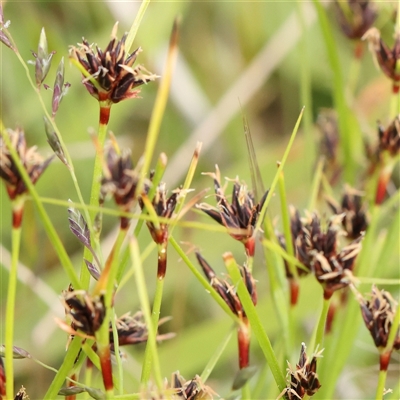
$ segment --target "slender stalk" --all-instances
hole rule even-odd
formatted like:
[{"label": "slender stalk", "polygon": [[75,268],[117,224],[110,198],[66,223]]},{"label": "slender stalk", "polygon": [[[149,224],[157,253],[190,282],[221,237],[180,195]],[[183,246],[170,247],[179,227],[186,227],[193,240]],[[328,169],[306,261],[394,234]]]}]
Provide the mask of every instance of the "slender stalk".
[{"label": "slender stalk", "polygon": [[326,322],[330,305],[330,299],[324,299],[322,308],[320,316],[318,323],[313,332],[313,334],[310,343],[310,348],[314,351],[315,351],[317,347],[322,348],[325,329]]},{"label": "slender stalk", "polygon": [[140,173],[140,179],[137,188],[137,193],[141,193],[143,188],[145,177],[149,170],[161,124],[166,106],[174,67],[177,55],[178,47],[178,27],[179,25],[178,20],[175,20],[171,35],[168,54],[166,64],[164,70],[164,75],[159,87],[155,103],[153,108],[146,140],[143,166]]},{"label": "slender stalk", "polygon": [[111,322],[114,341],[113,340],[114,346],[114,352],[116,360],[116,362],[118,370],[119,390],[118,391],[121,396],[123,393],[123,367],[121,358],[119,350],[119,341],[117,329],[116,322],[117,317],[114,310],[112,310],[113,314],[111,318]]},{"label": "slender stalk", "polygon": [[[162,300],[163,295],[164,279],[157,279],[156,283],[156,287],[151,319],[152,325],[155,335],[157,334],[158,324],[159,319]],[[141,380],[142,384],[144,384],[149,381],[151,370],[152,365],[153,359],[152,361],[153,354],[152,347],[155,343],[151,343],[149,339],[147,342],[143,364]]]},{"label": "slender stalk", "polygon": [[385,387],[386,380],[387,376],[387,368],[386,370],[382,370],[382,368],[379,372],[378,385],[377,387],[375,399],[378,400],[382,400],[383,398]]},{"label": "slender stalk", "polygon": [[[94,164],[89,206],[99,206],[99,200],[103,161],[103,152],[109,118],[111,107],[108,103],[104,104],[100,102],[99,126],[97,140],[97,146]],[[83,288],[88,289],[90,278],[90,274],[84,262],[82,263],[80,279]],[[85,248],[84,254],[84,258],[91,261],[93,257],[89,250]],[[97,241],[100,234],[101,228],[101,224],[96,229],[94,237]],[[93,222],[96,216],[96,212],[90,210],[90,221]]]},{"label": "slender stalk", "polygon": [[16,295],[17,279],[17,273],[21,236],[21,226],[24,204],[24,200],[21,198],[17,199],[12,202],[13,221],[12,234],[12,252],[11,265],[9,273],[5,326],[5,355],[6,385],[6,399],[14,399],[14,381],[13,358],[14,322],[15,324],[14,316]]},{"label": "slender stalk", "polygon": [[[160,369],[156,340],[156,333],[153,325],[147,291],[142,264],[140,258],[140,251],[135,237],[130,239],[130,244],[132,267],[135,273],[135,280],[137,289],[148,332],[148,343],[150,343],[150,348],[152,353],[151,357],[153,365],[153,369],[158,390],[161,390],[163,384]],[[146,389],[149,377],[143,376],[143,371],[145,367],[143,366],[141,381],[142,387]]]},{"label": "slender stalk", "polygon": [[44,400],[54,400],[57,396],[57,394],[61,387],[68,374],[72,368],[78,354],[81,349],[83,339],[77,336],[75,336],[73,340],[69,346],[62,365],[58,371],[43,399]]},{"label": "slender stalk", "polygon": [[[284,175],[282,171],[279,180],[279,189],[281,204],[281,209],[282,221],[285,239],[286,246],[286,250],[290,257],[294,257],[293,238],[292,240],[291,224],[288,206],[287,202]],[[290,304],[293,306],[297,304],[298,295],[299,289],[299,285],[298,280],[299,280],[297,268],[290,260],[287,264],[292,277],[289,282],[290,284]]]},{"label": "slender stalk", "polygon": [[228,333],[221,343],[219,347],[218,347],[213,355],[209,360],[200,377],[202,382],[205,383],[210,375],[216,364],[229,342],[233,334],[236,324],[230,328],[230,329]]}]

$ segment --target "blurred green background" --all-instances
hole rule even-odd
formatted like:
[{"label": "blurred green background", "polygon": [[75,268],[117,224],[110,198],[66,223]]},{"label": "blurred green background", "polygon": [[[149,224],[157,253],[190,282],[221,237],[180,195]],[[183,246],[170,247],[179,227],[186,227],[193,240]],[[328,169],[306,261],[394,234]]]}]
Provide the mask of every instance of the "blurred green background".
[{"label": "blurred green background", "polygon": [[[165,180],[171,190],[183,182],[196,141],[205,142],[193,185],[197,192],[212,185],[211,179],[200,172],[212,172],[218,163],[222,177],[243,179],[251,186],[250,174],[242,118],[246,117],[250,127],[265,188],[270,185],[302,106],[300,85],[302,68],[308,70],[312,99],[311,116],[314,123],[320,110],[332,106],[332,77],[320,29],[312,4],[302,2],[301,13],[296,2],[180,2],[160,1],[149,4],[133,46],[144,48],[136,61],[162,77],[170,32],[175,16],[181,16],[178,62],[173,77],[170,99],[164,117],[155,155],[165,152],[169,160]],[[66,79],[71,86],[60,107],[56,120],[70,151],[83,194],[88,200],[92,176],[94,149],[88,131],[97,129],[98,106],[80,82],[80,73],[68,63],[68,46],[75,45],[84,38],[105,48],[115,21],[119,21],[119,35],[130,29],[140,2],[15,2],[3,2],[5,19],[11,21],[10,31],[24,60],[34,59],[30,50],[36,51],[41,28],[45,27],[50,50],[57,50],[46,82],[52,87],[57,64],[63,56],[66,61]],[[54,323],[53,316],[63,317],[63,307],[57,296],[70,284],[50,245],[32,204],[28,202],[23,227],[21,262],[29,268],[22,274],[25,282],[18,282],[15,344],[31,352],[34,357],[57,368],[63,357],[67,336]],[[167,378],[177,368],[187,380],[200,373],[230,327],[231,322],[213,302],[171,248],[161,316],[172,315],[173,319],[164,329],[178,333],[176,338],[160,345],[162,372]],[[20,64],[11,50],[2,45],[0,49],[1,117],[6,127],[24,127],[29,145],[37,145],[43,156],[52,154],[44,132],[41,108]],[[365,138],[375,141],[377,119],[387,124],[390,84],[375,68],[367,50],[362,61],[355,99],[351,99]],[[158,86],[157,82],[141,86],[141,98],[122,102],[113,107],[109,126],[121,146],[131,147],[135,163],[143,152],[148,125]],[[378,356],[368,333],[362,329],[346,369],[338,383],[337,398],[369,399],[375,391]],[[312,126],[307,140],[303,128],[299,132],[285,171],[289,202],[301,210],[307,207],[317,152],[318,130]],[[243,247],[225,234],[177,227],[174,235],[189,249],[192,244],[200,248],[204,256],[218,272],[225,272],[221,254],[231,250],[240,264],[244,260]],[[302,328],[295,335],[299,345],[308,339],[316,319],[322,298],[319,286],[310,278],[301,284],[308,288],[300,293],[300,303],[295,312]],[[36,185],[42,197],[78,200],[65,166],[57,158]],[[270,299],[266,269],[261,247],[257,251],[255,270],[263,322],[273,342],[279,336],[277,318]],[[32,399],[39,399],[45,392],[54,374],[26,360],[15,361],[17,387],[23,383]],[[222,396],[226,396],[237,368],[236,342],[233,338],[207,383]],[[45,205],[78,270],[82,256],[82,247],[69,231],[66,208]],[[6,266],[10,242],[11,215],[9,201],[3,184],[0,188],[2,264]],[[145,347],[124,348],[128,358],[125,367],[127,389],[132,391],[140,375],[140,361]],[[331,9],[328,14],[333,27],[345,78],[352,59],[354,44],[342,36]],[[139,304],[132,278],[119,293],[116,302],[117,313],[136,312]],[[392,16],[395,3],[378,3],[380,12],[377,24],[390,40],[393,29]],[[118,220],[105,216],[102,244],[106,256],[115,237]],[[150,295],[154,289],[156,255],[154,251],[145,263]],[[1,294],[1,314],[3,320],[8,274],[3,267],[0,274]],[[399,358],[397,353],[390,368],[388,387],[395,385],[399,371]],[[398,260],[394,259],[382,272],[382,277],[398,277]],[[273,198],[269,212],[280,229],[279,199]],[[255,365],[261,365],[262,355],[254,344],[252,358]],[[140,247],[145,248],[150,239],[146,228],[140,234]],[[191,211],[185,219],[211,222],[204,216]],[[274,385],[271,376],[265,383],[264,394]],[[42,94],[50,108],[51,90]],[[211,196],[205,201],[215,205],[215,199]],[[0,339],[5,332],[1,326]]]}]

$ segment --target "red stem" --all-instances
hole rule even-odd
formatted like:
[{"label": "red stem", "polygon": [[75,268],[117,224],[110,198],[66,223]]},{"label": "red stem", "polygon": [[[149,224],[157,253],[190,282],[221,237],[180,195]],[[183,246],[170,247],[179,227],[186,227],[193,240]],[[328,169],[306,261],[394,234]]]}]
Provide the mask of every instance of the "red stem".
[{"label": "red stem", "polygon": [[298,301],[299,291],[299,286],[298,281],[294,279],[290,279],[289,281],[290,287],[290,303],[293,308],[297,303]]},{"label": "red stem", "polygon": [[22,206],[21,208],[13,209],[12,216],[12,220],[13,228],[16,229],[20,228],[22,223],[23,213],[24,208]]},{"label": "red stem", "polygon": [[255,251],[255,238],[253,237],[249,237],[244,243],[245,248],[247,256],[252,257],[254,257]]},{"label": "red stem", "polygon": [[165,279],[164,278],[166,273],[167,263],[167,243],[169,242],[166,242],[159,245],[158,258],[158,263],[157,276],[159,280]]},{"label": "red stem", "polygon": [[112,367],[110,350],[109,346],[108,346],[100,350],[99,348],[99,355],[101,367],[104,386],[106,391],[109,391],[113,389]]},{"label": "red stem", "polygon": [[392,350],[387,351],[387,352],[380,354],[380,370],[383,371],[387,371],[389,364]]},{"label": "red stem", "polygon": [[100,113],[99,120],[100,124],[105,125],[107,125],[109,121],[110,115],[110,113],[111,107],[108,105],[104,106],[100,106]]},{"label": "red stem", "polygon": [[[65,398],[65,400],[76,400],[76,394],[72,395],[67,395]],[[67,387],[69,387],[76,386],[72,382],[68,380]],[[75,373],[73,373],[70,377],[71,379],[76,380],[77,380],[77,377]]]},{"label": "red stem", "polygon": [[250,338],[250,330],[248,321],[246,317],[243,318],[243,323],[239,325],[238,330],[238,340],[239,362],[239,369],[243,369],[249,366],[249,360]]}]

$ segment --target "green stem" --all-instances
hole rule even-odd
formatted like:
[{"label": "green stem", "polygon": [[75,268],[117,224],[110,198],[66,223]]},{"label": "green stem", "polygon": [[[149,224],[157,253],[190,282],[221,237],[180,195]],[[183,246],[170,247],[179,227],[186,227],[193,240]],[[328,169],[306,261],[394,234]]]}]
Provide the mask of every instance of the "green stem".
[{"label": "green stem", "polygon": [[[99,123],[99,127],[97,141],[97,146],[94,164],[89,206],[99,206],[99,200],[103,161],[103,152],[107,129],[108,119],[103,115],[108,113],[108,118],[111,107],[110,105],[104,105],[100,103],[100,121],[106,121]],[[81,273],[80,277],[81,285],[84,289],[89,289],[90,274],[84,262],[82,262]],[[83,258],[90,261],[94,258],[89,250],[85,248]],[[98,242],[98,238],[101,230],[101,226],[96,228],[97,232],[92,232],[96,243]],[[97,213],[94,211],[90,211],[90,221],[93,222]]]},{"label": "green stem", "polygon": [[[17,274],[21,235],[21,226],[20,224],[16,226],[14,225],[12,229],[12,252],[11,265],[9,274],[7,300],[6,308],[5,333],[5,355],[6,385],[6,399],[14,399],[14,381],[13,358],[14,323],[15,322],[14,317],[16,294],[17,280]],[[16,199],[18,200],[13,202],[13,216],[23,213],[23,199]]]},{"label": "green stem", "polygon": [[252,399],[251,394],[249,382],[246,382],[242,388],[242,397],[240,397],[244,400],[250,400]]},{"label": "green stem", "polygon": [[[157,279],[156,284],[156,288],[154,301],[152,311],[152,315],[151,319],[153,328],[155,333],[157,333],[158,327],[158,323],[159,319],[162,300],[163,295],[164,279]],[[146,346],[145,354],[143,363],[141,380],[142,384],[146,384],[149,380],[151,371],[153,353],[152,349],[157,345],[150,342],[150,339],[148,339]]]},{"label": "green stem", "polygon": [[67,376],[73,366],[77,356],[82,347],[82,343],[83,339],[77,336],[75,336],[73,340],[70,344],[61,367],[58,371],[43,399],[44,400],[54,400],[57,396],[58,392]]},{"label": "green stem", "polygon": [[[281,207],[282,221],[285,239],[286,245],[286,249],[288,253],[291,257],[294,257],[293,238],[292,240],[291,224],[288,205],[287,202],[286,191],[285,186],[284,175],[282,171],[279,178],[279,190],[281,203]],[[296,266],[292,262],[288,262],[289,269],[295,281],[298,281],[298,274]]]},{"label": "green stem", "polygon": [[312,336],[309,347],[314,350],[315,352],[317,347],[322,348],[325,329],[326,322],[330,304],[330,299],[324,299],[322,308],[318,324],[315,329]]},{"label": "green stem", "polygon": [[[161,390],[163,383],[161,375],[159,360],[156,342],[156,333],[153,325],[148,297],[146,282],[144,276],[142,264],[140,258],[140,251],[137,242],[135,238],[131,238],[130,243],[132,266],[134,273],[137,290],[148,332],[148,341],[152,353],[151,358],[153,363],[153,367],[156,383],[159,390]],[[142,372],[141,382],[144,389],[147,389],[148,378],[144,377]]]},{"label": "green stem", "polygon": [[383,400],[383,396],[385,388],[385,386],[387,375],[387,370],[380,370],[379,372],[378,385],[377,387],[375,399],[378,400]]},{"label": "green stem", "polygon": [[236,324],[230,328],[228,333],[214,353],[209,360],[201,375],[201,380],[203,384],[206,382],[211,373],[222,354],[229,342],[233,334],[233,333],[236,329]]}]

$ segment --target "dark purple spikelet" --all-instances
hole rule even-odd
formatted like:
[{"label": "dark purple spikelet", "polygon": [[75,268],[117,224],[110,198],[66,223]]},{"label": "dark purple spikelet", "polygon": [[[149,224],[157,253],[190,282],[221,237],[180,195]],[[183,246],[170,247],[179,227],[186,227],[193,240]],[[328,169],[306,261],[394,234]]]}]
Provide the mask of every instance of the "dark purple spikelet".
[{"label": "dark purple spikelet", "polygon": [[[15,150],[22,164],[26,170],[33,184],[37,183],[36,182],[45,170],[51,161],[53,157],[43,160],[41,156],[36,152],[36,147],[27,148],[27,146],[24,131],[18,128],[16,131],[8,129],[6,133],[9,137],[12,146]],[[5,182],[8,194],[11,200],[26,193],[27,192],[27,188],[23,179],[16,165],[13,160],[4,140],[2,136],[0,136],[0,176]]]},{"label": "dark purple spikelet", "polygon": [[[373,339],[376,347],[382,349],[386,347],[390,330],[394,317],[396,311],[397,303],[388,292],[384,290],[380,290],[373,285],[371,292],[368,294],[369,300],[365,300],[363,297],[359,296],[358,300],[360,304],[363,320]],[[393,348],[400,351],[400,331],[398,330]]]},{"label": "dark purple spikelet", "polygon": [[97,296],[92,296],[84,290],[74,290],[70,287],[68,291],[63,291],[63,300],[66,314],[68,315],[71,320],[71,327],[74,331],[79,330],[88,335],[94,336],[96,331],[99,329],[104,320],[106,309],[105,311],[104,297],[103,295]]},{"label": "dark purple spikelet", "polygon": [[108,45],[104,51],[96,46],[96,50],[84,39],[77,47],[71,46],[70,57],[76,59],[88,74],[83,77],[83,83],[90,94],[101,102],[106,101],[110,103],[117,103],[123,100],[137,97],[139,92],[137,87],[150,81],[156,80],[157,76],[147,71],[144,67],[140,65],[133,67],[138,54],[141,52],[141,48],[136,49],[132,54],[128,55],[125,48],[126,34],[119,40],[116,39],[117,24],[115,24],[112,34],[112,38]]},{"label": "dark purple spikelet", "polygon": [[399,89],[400,74],[396,66],[398,61],[400,58],[400,33],[396,31],[393,47],[389,48],[381,38],[380,32],[376,27],[371,28],[364,34],[363,39],[368,40],[371,53],[382,71],[393,83],[393,93],[398,93]]},{"label": "dark purple spikelet", "polygon": [[172,374],[171,383],[171,388],[175,389],[176,395],[180,398],[190,400],[213,400],[215,393],[210,387],[206,386],[202,383],[201,378],[197,375],[193,379],[186,381],[180,374],[178,370]]},{"label": "dark purple spikelet", "polygon": [[341,28],[343,33],[350,39],[361,39],[365,33],[373,24],[377,16],[376,10],[373,4],[367,0],[348,0],[343,2],[341,1],[335,0],[335,6],[337,14],[337,19]]},{"label": "dark purple spikelet", "polygon": [[249,192],[246,185],[239,182],[237,177],[233,183],[232,199],[230,204],[221,186],[220,171],[216,165],[216,172],[208,174],[213,178],[216,197],[217,199],[217,208],[203,203],[196,206],[203,211],[217,222],[226,227],[230,236],[244,244],[247,255],[254,256],[255,246],[254,229],[264,203],[268,194],[268,191],[264,193],[260,201],[256,204],[253,194]]},{"label": "dark purple spikelet", "polygon": [[394,157],[400,154],[400,116],[396,116],[396,117],[386,128],[379,124],[378,125],[378,136],[379,138],[378,151],[380,154],[386,150],[392,157]]},{"label": "dark purple spikelet", "polygon": [[343,215],[342,224],[348,238],[351,239],[356,239],[365,232],[368,226],[368,220],[365,203],[363,205],[363,197],[361,193],[346,185],[340,206],[335,200],[329,198],[327,199],[328,205],[336,215]]},{"label": "dark purple spikelet", "polygon": [[[109,195],[113,196],[116,203],[122,211],[129,212],[136,204],[136,190],[139,179],[139,173],[138,168],[134,169],[130,149],[124,148],[120,153],[112,143],[106,146],[105,154],[106,162],[102,180],[101,183],[101,191],[102,197]],[[121,228],[127,228],[129,223],[129,219],[123,216],[121,218]]]},{"label": "dark purple spikelet", "polygon": [[66,94],[70,85],[69,83],[64,83],[64,76],[65,72],[64,63],[64,58],[62,58],[57,69],[56,76],[53,89],[52,104],[52,117],[54,118],[58,110],[60,103],[62,99]]},{"label": "dark purple spikelet", "polygon": [[286,396],[289,400],[299,399],[303,399],[306,395],[311,397],[318,391],[321,386],[316,372],[317,362],[317,358],[321,356],[322,351],[315,353],[310,360],[306,354],[306,347],[304,343],[302,343],[299,361],[296,365],[296,368],[292,368],[288,362],[288,369],[287,369],[289,380],[287,389],[285,390]]}]

